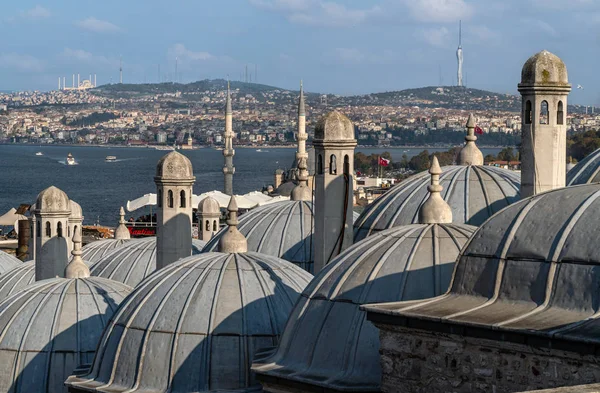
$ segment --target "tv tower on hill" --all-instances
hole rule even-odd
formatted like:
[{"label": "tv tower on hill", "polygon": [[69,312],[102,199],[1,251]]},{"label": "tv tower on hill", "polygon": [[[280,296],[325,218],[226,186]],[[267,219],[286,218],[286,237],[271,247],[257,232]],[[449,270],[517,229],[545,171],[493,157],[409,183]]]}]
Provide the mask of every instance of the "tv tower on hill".
[{"label": "tv tower on hill", "polygon": [[120,74],[119,83],[122,84],[123,82],[123,75],[122,60],[122,56],[120,56],[120,70],[119,68]]},{"label": "tv tower on hill", "polygon": [[457,56],[458,67],[457,72],[457,86],[462,87],[463,85],[463,75],[462,77],[463,71],[463,61],[462,40],[462,25],[460,20],[459,22],[459,43],[456,54]]}]

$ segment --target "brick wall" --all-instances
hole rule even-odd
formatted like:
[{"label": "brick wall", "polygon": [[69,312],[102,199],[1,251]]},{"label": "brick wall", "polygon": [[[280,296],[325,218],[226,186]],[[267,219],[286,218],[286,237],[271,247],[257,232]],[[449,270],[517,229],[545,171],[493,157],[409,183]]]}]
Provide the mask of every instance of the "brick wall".
[{"label": "brick wall", "polygon": [[494,393],[515,392],[594,383],[600,381],[600,358],[569,352],[554,350],[540,350],[528,346],[484,339],[468,338],[450,334],[433,333],[394,326],[377,324],[380,329],[380,357],[382,369],[382,391],[388,393],[468,393],[477,392]]}]

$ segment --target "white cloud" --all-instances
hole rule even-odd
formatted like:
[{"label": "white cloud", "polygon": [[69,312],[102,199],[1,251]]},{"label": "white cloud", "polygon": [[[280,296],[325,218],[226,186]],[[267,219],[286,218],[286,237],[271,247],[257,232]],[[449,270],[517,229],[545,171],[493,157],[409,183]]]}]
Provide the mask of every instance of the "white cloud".
[{"label": "white cloud", "polygon": [[98,33],[115,33],[121,31],[119,27],[114,24],[110,22],[97,19],[93,17],[89,17],[80,21],[76,22],[76,25],[81,28],[86,30]]},{"label": "white cloud", "polygon": [[14,53],[0,53],[0,68],[12,69],[12,70],[28,72],[39,72],[43,70],[43,65],[41,61],[35,57],[29,55],[25,55]]},{"label": "white cloud", "polygon": [[522,19],[521,22],[532,30],[543,33],[550,36],[555,37],[559,36],[557,30],[548,23],[541,20],[535,19]]},{"label": "white cloud", "polygon": [[24,18],[33,19],[42,19],[50,17],[52,15],[50,11],[46,8],[40,5],[37,5],[31,9],[22,12],[21,14]]},{"label": "white cloud", "polygon": [[479,25],[470,25],[462,28],[466,31],[465,32],[462,37],[468,37],[468,41],[471,42],[490,44],[494,45],[499,43],[501,39],[501,35],[497,32],[488,28],[487,26]]},{"label": "white cloud", "polygon": [[365,60],[365,55],[359,50],[355,48],[335,48],[334,53],[335,57],[343,63],[359,63]]},{"label": "white cloud", "polygon": [[434,28],[420,29],[415,32],[416,37],[432,46],[439,47],[447,47],[450,43],[450,37],[449,30],[445,27],[438,28]]},{"label": "white cloud", "polygon": [[567,5],[568,9],[579,8],[583,8],[591,6],[597,5],[597,0],[569,0],[567,3],[563,0],[531,0],[532,4],[540,8],[546,9],[550,8],[555,9],[560,9],[564,10]]},{"label": "white cloud", "polygon": [[194,62],[212,60],[217,58],[213,55],[204,51],[194,51],[187,49],[183,44],[179,43],[169,48],[169,58],[177,57],[180,61],[185,62]]},{"label": "white cloud", "polygon": [[323,54],[323,58],[327,64],[341,64],[352,65],[365,64],[372,65],[389,64],[397,61],[395,52],[389,50],[385,50],[381,52],[375,52],[367,51],[352,47],[349,48],[345,47],[338,47]]},{"label": "white cloud", "polygon": [[344,5],[334,1],[314,0],[249,0],[251,4],[257,7],[284,14],[289,21],[293,23],[316,26],[335,27],[351,27],[363,23],[368,19],[374,16],[382,14],[382,11],[377,5],[367,9],[351,9]]},{"label": "white cloud", "polygon": [[418,21],[427,22],[455,22],[461,19],[464,20],[468,20],[473,14],[473,7],[465,2],[464,0],[402,0],[408,8],[411,16]]},{"label": "white cloud", "polygon": [[115,66],[120,62],[116,59],[110,59],[104,56],[98,55],[94,55],[90,52],[80,49],[74,49],[66,47],[60,55],[64,59],[77,62],[97,65],[104,66]]}]

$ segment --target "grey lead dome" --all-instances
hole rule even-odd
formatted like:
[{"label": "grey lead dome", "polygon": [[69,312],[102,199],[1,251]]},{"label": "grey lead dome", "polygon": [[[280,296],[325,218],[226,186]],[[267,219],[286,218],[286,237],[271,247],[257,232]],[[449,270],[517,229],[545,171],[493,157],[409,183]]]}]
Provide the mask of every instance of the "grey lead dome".
[{"label": "grey lead dome", "polygon": [[128,295],[131,289],[125,285],[100,278],[71,279],[57,278],[40,281],[24,289],[0,304],[0,391],[15,393],[53,393],[66,392],[64,381],[78,365],[91,362],[103,330],[121,301]]},{"label": "grey lead dome", "polygon": [[165,267],[143,281],[122,305],[105,331],[98,348],[98,352],[89,374],[70,378],[67,382],[73,392],[171,392],[242,391],[261,390],[249,370],[251,358],[258,349],[275,345],[298,295],[311,279],[311,275],[292,264],[276,258],[254,253],[229,254],[207,253],[186,258]]},{"label": "grey lead dome", "polygon": [[0,275],[8,271],[21,265],[22,263],[20,260],[13,256],[3,251],[0,251]]},{"label": "grey lead dome", "polygon": [[378,349],[379,345],[377,329],[366,320],[366,313],[358,309],[361,304],[428,298],[444,293],[448,288],[455,261],[462,247],[477,228],[471,226],[455,224],[415,224],[383,231],[352,246],[328,264],[322,272],[315,277],[303,292],[290,317],[279,345],[276,349],[257,355],[253,368],[261,382],[266,383],[277,392],[278,380],[288,380],[298,391],[302,391],[302,383],[308,383],[312,392],[315,385],[327,389],[358,391],[378,391],[381,374]]},{"label": "grey lead dome", "polygon": [[566,182],[567,186],[595,183],[600,182],[600,149],[597,149],[584,158],[583,160],[578,162],[567,174],[567,178]]},{"label": "grey lead dome", "polygon": [[[453,223],[460,224],[465,223],[470,225],[479,226],[496,212],[520,199],[520,176],[512,171],[490,166],[445,166],[440,177],[440,184],[444,187],[441,196],[452,208]],[[424,172],[410,177],[393,188],[366,208],[354,224],[354,241],[356,242],[374,233],[390,228],[418,222],[418,211],[429,195],[427,188],[430,180],[430,173]]]},{"label": "grey lead dome", "polygon": [[[247,238],[248,250],[277,257],[293,263],[307,271],[312,272],[314,259],[312,251],[313,219],[313,203],[306,201],[282,201],[255,208],[239,217],[238,230]],[[207,243],[203,251],[208,252],[217,251],[220,239],[228,228],[224,228]]]},{"label": "grey lead dome", "polygon": [[98,240],[88,244],[82,248],[83,255],[82,256],[83,259],[90,264],[97,262],[113,252],[117,249],[131,241],[131,239],[124,239],[120,240],[114,239],[106,239],[102,240]]}]

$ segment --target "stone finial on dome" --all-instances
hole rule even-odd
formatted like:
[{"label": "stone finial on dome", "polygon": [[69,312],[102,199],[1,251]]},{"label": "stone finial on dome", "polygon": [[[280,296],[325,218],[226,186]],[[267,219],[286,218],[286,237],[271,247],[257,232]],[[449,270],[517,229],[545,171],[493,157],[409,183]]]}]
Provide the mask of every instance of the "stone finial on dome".
[{"label": "stone finial on dome", "polygon": [[219,252],[226,253],[244,253],[248,251],[247,240],[243,234],[237,229],[238,221],[237,217],[238,209],[235,196],[232,196],[227,208],[229,215],[227,222],[228,228],[224,235],[221,238],[219,242]]},{"label": "stone finial on dome", "polygon": [[470,114],[466,125],[467,130],[467,134],[465,138],[466,144],[460,152],[458,158],[458,165],[483,165],[484,163],[483,155],[479,148],[476,146],[475,141],[478,139],[475,135],[474,131],[476,124],[475,120],[472,114]]},{"label": "stone finial on dome", "polygon": [[125,224],[125,212],[123,207],[121,205],[120,212],[120,217],[119,224],[115,231],[114,236],[115,240],[121,240],[130,239],[130,233]]},{"label": "stone finial on dome", "polygon": [[308,184],[308,175],[306,159],[307,158],[301,157],[298,162],[298,176],[299,184],[292,190],[291,195],[291,200],[296,201],[312,201],[312,192]]},{"label": "stone finial on dome", "polygon": [[72,253],[73,258],[70,262],[65,269],[65,278],[71,279],[72,278],[83,278],[90,277],[90,270],[84,262],[81,256],[82,255],[81,246],[82,240],[80,230],[80,228],[76,228],[74,232],[72,239],[74,245]]},{"label": "stone finial on dome", "polygon": [[69,199],[66,193],[58,188],[54,186],[50,186],[39,193],[36,202],[36,210],[43,212],[58,212],[70,214],[71,212],[71,207]]},{"label": "stone finial on dome", "polygon": [[156,169],[155,180],[194,180],[192,165],[189,159],[181,153],[173,151],[164,156],[158,161]]},{"label": "stone finial on dome", "polygon": [[561,85],[569,88],[567,69],[563,61],[557,56],[545,50],[543,50],[529,58],[525,63],[522,69],[522,74],[521,85],[528,85],[541,84],[550,85]]},{"label": "stone finial on dome", "polygon": [[450,207],[440,194],[443,188],[439,183],[439,178],[442,173],[437,157],[433,156],[429,172],[431,175],[431,183],[428,187],[429,195],[428,199],[424,202],[419,211],[419,223],[424,224],[433,224],[452,223],[452,211]]},{"label": "stone finial on dome", "polygon": [[315,126],[315,140],[332,141],[342,141],[355,140],[354,126],[350,119],[338,111],[332,111],[321,118]]}]

